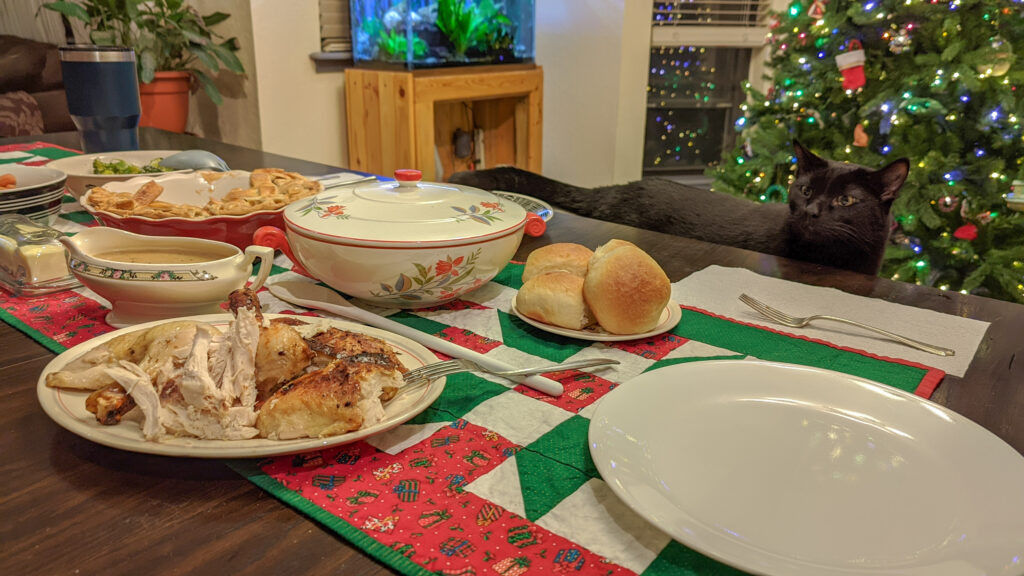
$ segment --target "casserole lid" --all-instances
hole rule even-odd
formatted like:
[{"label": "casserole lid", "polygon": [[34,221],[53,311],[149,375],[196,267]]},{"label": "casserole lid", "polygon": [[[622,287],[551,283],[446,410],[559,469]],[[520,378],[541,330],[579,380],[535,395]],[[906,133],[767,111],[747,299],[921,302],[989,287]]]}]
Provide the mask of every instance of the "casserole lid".
[{"label": "casserole lid", "polygon": [[283,211],[287,227],[302,234],[358,243],[440,243],[485,237],[509,232],[522,225],[527,218],[526,210],[519,205],[479,189],[454,184],[422,182],[419,170],[395,170],[395,181],[379,182],[329,189],[315,196],[292,203]]}]

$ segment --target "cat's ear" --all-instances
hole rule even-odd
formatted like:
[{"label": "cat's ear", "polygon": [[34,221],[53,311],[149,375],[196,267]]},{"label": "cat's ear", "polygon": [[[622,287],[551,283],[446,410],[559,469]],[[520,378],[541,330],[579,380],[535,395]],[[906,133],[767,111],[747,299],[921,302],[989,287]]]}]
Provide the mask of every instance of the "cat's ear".
[{"label": "cat's ear", "polygon": [[794,151],[797,161],[798,172],[808,172],[827,167],[827,162],[823,159],[815,155],[794,139],[793,142]]},{"label": "cat's ear", "polygon": [[895,200],[909,173],[909,161],[906,157],[893,162],[873,173],[874,178],[878,184],[878,188],[881,192],[880,199],[884,201],[891,201]]}]

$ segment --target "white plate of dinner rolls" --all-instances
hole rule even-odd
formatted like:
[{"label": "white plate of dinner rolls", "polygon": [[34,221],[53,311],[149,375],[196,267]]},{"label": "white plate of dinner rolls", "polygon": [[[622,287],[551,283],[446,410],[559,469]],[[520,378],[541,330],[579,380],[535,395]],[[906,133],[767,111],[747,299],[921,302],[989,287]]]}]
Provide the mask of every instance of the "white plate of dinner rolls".
[{"label": "white plate of dinner rolls", "polygon": [[682,319],[679,305],[671,299],[671,286],[667,277],[655,260],[634,244],[621,240],[612,240],[593,251],[579,244],[557,243],[536,249],[528,256],[523,274],[524,283],[512,303],[512,311],[526,323],[552,333],[580,339],[600,341],[618,341],[642,338],[662,333],[673,328]]}]

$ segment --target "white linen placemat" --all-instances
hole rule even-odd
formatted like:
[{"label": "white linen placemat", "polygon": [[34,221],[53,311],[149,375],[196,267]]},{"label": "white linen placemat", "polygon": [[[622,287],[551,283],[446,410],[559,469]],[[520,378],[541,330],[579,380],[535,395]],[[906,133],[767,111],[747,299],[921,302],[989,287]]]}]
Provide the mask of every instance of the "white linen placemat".
[{"label": "white linen placemat", "polygon": [[[745,269],[712,265],[672,284],[672,297],[681,304],[698,308],[740,321],[866,351],[874,354],[916,362],[942,370],[951,375],[963,377],[990,323],[846,293],[836,289],[812,286],[763,276]],[[944,357],[920,351],[870,332],[835,322],[816,321],[803,328],[791,328],[768,320],[738,300],[740,293],[745,293],[793,316],[824,314],[842,317],[881,328],[921,341],[954,349],[956,356]]]}]

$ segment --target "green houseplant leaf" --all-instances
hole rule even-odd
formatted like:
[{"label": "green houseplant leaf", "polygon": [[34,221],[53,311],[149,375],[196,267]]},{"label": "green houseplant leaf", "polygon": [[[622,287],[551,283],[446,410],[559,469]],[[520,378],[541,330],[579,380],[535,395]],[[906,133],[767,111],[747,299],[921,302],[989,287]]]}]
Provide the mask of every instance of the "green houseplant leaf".
[{"label": "green houseplant leaf", "polygon": [[245,69],[237,54],[239,46],[236,38],[225,39],[211,29],[231,17],[223,12],[215,12],[203,16],[185,0],[56,0],[42,4],[43,8],[54,11],[67,18],[84,22],[91,41],[98,45],[124,45],[135,49],[140,82],[151,83],[157,71],[186,71],[193,75],[209,97],[218,105],[224,101],[210,74],[226,70],[236,74],[245,74]]},{"label": "green houseplant leaf", "polygon": [[67,17],[79,20],[83,22],[89,23],[91,19],[85,8],[78,4],[68,1],[60,0],[43,5],[43,7],[61,14]]}]

